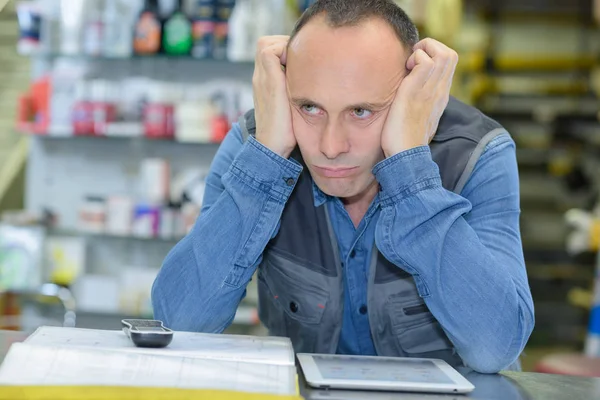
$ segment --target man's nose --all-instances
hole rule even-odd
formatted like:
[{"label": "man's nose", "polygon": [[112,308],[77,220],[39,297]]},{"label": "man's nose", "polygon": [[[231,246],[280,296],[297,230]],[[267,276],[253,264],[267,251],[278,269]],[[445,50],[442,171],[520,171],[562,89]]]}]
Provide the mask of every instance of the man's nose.
[{"label": "man's nose", "polygon": [[335,159],[341,154],[349,152],[349,143],[343,129],[330,121],[323,131],[320,143],[320,151],[329,159]]}]

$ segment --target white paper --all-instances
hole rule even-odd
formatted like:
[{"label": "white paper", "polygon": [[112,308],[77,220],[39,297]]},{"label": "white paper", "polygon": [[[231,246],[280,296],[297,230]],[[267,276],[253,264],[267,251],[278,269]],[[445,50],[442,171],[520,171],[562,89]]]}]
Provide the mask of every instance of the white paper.
[{"label": "white paper", "polygon": [[292,366],[274,365],[207,359],[180,357],[89,348],[62,346],[45,346],[28,343],[15,343],[11,347],[0,369],[0,385],[94,385],[179,388],[229,390],[269,394],[296,395],[295,370]]},{"label": "white paper", "polygon": [[45,326],[37,329],[25,342],[31,344],[47,346],[70,346],[109,349],[138,353],[179,357],[214,359],[278,365],[295,366],[295,360],[291,341],[287,338],[263,337],[234,335],[193,333],[189,332],[175,332],[171,343],[167,348],[157,349],[139,348],[135,346],[123,331],[116,331],[53,327]]}]

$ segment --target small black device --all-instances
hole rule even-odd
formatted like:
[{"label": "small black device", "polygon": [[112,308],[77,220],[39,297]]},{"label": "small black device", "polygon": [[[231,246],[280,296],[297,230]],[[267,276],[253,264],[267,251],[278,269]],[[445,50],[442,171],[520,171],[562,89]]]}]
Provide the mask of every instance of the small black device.
[{"label": "small black device", "polygon": [[156,348],[162,348],[168,346],[171,342],[173,338],[174,332],[164,326],[162,321],[155,320],[133,319],[122,319],[123,330],[137,347]]}]

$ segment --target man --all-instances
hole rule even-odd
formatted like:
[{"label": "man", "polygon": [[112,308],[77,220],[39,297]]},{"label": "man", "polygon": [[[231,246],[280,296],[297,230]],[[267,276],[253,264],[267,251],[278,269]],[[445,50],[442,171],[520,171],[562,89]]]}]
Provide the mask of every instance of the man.
[{"label": "man", "polygon": [[247,114],[225,139],[214,160],[208,180],[202,213],[192,232],[169,253],[151,292],[156,317],[175,330],[223,332],[231,323],[249,281],[258,268],[259,316],[273,335],[290,337],[297,352],[332,353],[441,358],[456,366],[465,365],[486,374],[513,366],[523,349],[534,326],[533,306],[524,264],[519,231],[519,191],[514,142],[501,126],[474,109],[448,97],[458,54],[431,38],[419,41],[417,30],[406,14],[390,0],[319,0],[301,17],[292,36],[265,37],[259,41],[254,78],[255,111]]}]

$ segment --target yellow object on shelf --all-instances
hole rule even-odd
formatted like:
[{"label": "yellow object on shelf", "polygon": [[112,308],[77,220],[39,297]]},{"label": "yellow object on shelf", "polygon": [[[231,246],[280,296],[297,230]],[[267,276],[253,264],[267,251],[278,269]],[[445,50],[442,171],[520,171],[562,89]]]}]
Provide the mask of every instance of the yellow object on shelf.
[{"label": "yellow object on shelf", "polygon": [[594,251],[598,251],[600,248],[600,220],[596,219],[592,221],[592,223],[590,229],[589,239],[590,239],[589,245],[591,250]]},{"label": "yellow object on shelf", "polygon": [[568,293],[567,297],[570,304],[587,310],[591,309],[593,302],[593,294],[591,291],[580,288],[572,288]]},{"label": "yellow object on shelf", "polygon": [[24,387],[16,386],[0,386],[0,400],[103,400],[107,399],[116,400],[214,400],[302,400],[300,396],[271,395],[254,393],[210,390],[195,390],[164,388],[109,387],[103,386],[28,386]]},{"label": "yellow object on shelf", "polygon": [[522,54],[507,54],[495,56],[495,67],[502,71],[536,70],[555,71],[570,71],[574,69],[589,69],[595,64],[595,58],[589,55],[565,56],[548,55],[550,56],[537,55],[536,57],[528,57]]}]

